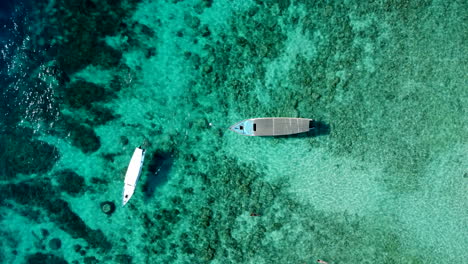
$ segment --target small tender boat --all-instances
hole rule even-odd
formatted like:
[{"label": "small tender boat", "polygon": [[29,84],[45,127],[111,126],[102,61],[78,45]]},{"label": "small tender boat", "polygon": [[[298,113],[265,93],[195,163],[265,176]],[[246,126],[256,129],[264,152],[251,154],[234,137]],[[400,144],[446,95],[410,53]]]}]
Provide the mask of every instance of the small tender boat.
[{"label": "small tender boat", "polygon": [[124,183],[123,196],[123,202],[122,206],[125,206],[132,196],[135,190],[136,184],[140,176],[140,175],[144,160],[145,150],[138,146],[135,150],[129,164],[126,174]]},{"label": "small tender boat", "polygon": [[254,136],[280,136],[289,135],[307,132],[314,128],[314,122],[312,119],[300,118],[293,118],[275,117],[270,118],[257,118],[247,119],[235,124],[229,129],[241,135]]}]

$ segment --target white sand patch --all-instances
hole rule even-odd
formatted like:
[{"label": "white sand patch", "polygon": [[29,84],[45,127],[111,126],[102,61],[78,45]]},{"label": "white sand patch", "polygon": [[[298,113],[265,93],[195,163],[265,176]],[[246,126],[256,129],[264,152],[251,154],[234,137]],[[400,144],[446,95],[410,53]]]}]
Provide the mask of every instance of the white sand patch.
[{"label": "white sand patch", "polygon": [[270,181],[280,181],[290,184],[289,192],[302,202],[313,205],[317,209],[332,212],[345,212],[362,215],[379,212],[379,204],[385,199],[390,198],[376,180],[382,173],[381,169],[375,168],[371,165],[362,162],[331,156],[323,147],[311,148],[308,138],[283,140],[271,138],[260,138],[244,137],[230,134],[226,135],[228,144],[233,146],[231,154],[246,162],[257,164],[261,168],[265,168]]},{"label": "white sand patch", "polygon": [[468,179],[466,175],[468,174],[468,145],[464,144],[460,144],[449,151],[438,156],[426,169],[426,175],[422,184],[423,190],[419,192],[406,196],[402,196],[395,211],[399,211],[400,220],[403,224],[403,229],[407,231],[401,235],[406,235],[408,240],[416,238],[436,255],[448,263],[461,263],[468,258],[468,253],[466,250],[468,243],[467,239],[468,235],[468,202],[466,198],[468,191]]}]

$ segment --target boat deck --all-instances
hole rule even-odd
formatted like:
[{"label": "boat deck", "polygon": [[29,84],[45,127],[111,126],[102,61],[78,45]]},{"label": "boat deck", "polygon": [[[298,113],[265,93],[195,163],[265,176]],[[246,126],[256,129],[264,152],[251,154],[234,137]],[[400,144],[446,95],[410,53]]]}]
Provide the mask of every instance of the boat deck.
[{"label": "boat deck", "polygon": [[255,118],[253,132],[255,136],[275,136],[288,135],[306,132],[310,130],[310,125],[311,120],[302,118]]}]

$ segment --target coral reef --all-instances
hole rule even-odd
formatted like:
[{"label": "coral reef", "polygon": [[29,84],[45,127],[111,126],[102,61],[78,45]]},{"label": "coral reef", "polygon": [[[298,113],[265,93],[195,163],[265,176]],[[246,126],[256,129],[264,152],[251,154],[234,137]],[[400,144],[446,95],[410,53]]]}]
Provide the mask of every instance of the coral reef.
[{"label": "coral reef", "polygon": [[106,123],[115,119],[119,117],[110,109],[102,106],[97,106],[93,105],[88,113],[87,117],[85,122],[91,126],[95,126],[102,125],[106,124]]},{"label": "coral reef", "polygon": [[133,263],[132,259],[133,259],[130,255],[124,254],[120,254],[116,255],[114,259],[115,261],[116,262],[120,264],[131,264]]},{"label": "coral reef", "polygon": [[57,193],[49,179],[42,179],[40,180],[35,180],[25,181],[15,184],[8,184],[0,186],[1,200],[0,204],[4,204],[7,199],[12,199],[18,203],[32,207],[38,207],[45,210],[50,219],[61,229],[70,234],[71,237],[76,238],[84,238],[92,248],[99,248],[105,251],[109,251],[112,247],[112,245],[100,230],[94,230],[88,227],[84,221],[74,212],[71,209],[67,202],[59,198]]},{"label": "coral reef", "polygon": [[61,240],[58,238],[54,238],[48,241],[50,242],[48,244],[50,249],[55,250],[57,250],[61,248],[62,244]]},{"label": "coral reef", "polygon": [[59,188],[70,195],[75,196],[82,194],[83,194],[86,188],[85,178],[79,175],[75,172],[71,170],[67,169],[68,170],[63,170],[56,173],[56,179],[59,184]]},{"label": "coral reef", "polygon": [[[284,32],[278,26],[278,18],[273,14],[273,9],[254,7],[244,13],[236,14],[229,22],[231,32],[224,32],[215,37],[208,33],[205,28],[198,30],[198,34],[207,39],[203,56],[188,50],[185,54],[186,58],[192,63],[195,69],[200,69],[201,88],[195,91],[194,97],[198,97],[204,94],[209,94],[217,87],[215,95],[219,98],[212,104],[219,104],[218,110],[229,109],[245,116],[260,115],[276,115],[270,107],[264,107],[261,103],[259,106],[256,94],[251,92],[251,86],[247,81],[254,77],[262,80],[266,74],[265,62],[270,62],[279,56],[287,38]],[[192,25],[193,18],[188,17],[184,20],[188,25]],[[246,75],[244,70],[247,66],[254,74]],[[248,104],[256,107],[243,107]]]},{"label": "coral reef", "polygon": [[[196,168],[188,173],[204,183],[201,190],[196,190],[194,195],[175,196],[171,200],[171,207],[160,207],[159,212],[143,214],[142,220],[147,232],[147,240],[151,242],[145,251],[157,254],[159,260],[165,261],[175,254],[184,257],[186,262],[208,262],[213,261],[242,263],[254,259],[260,263],[276,262],[282,263],[307,261],[315,256],[334,256],[335,262],[348,262],[356,257],[356,252],[361,253],[360,259],[371,259],[377,263],[400,260],[417,261],[420,256],[402,255],[401,243],[396,235],[379,229],[365,219],[350,215],[337,213],[333,214],[317,210],[312,207],[300,204],[289,198],[287,193],[283,193],[284,186],[265,182],[262,173],[251,165],[241,163],[231,158],[221,156],[210,160],[210,167],[206,169],[207,174],[201,173]],[[180,223],[187,223],[182,219],[190,219],[190,226],[183,228]],[[290,244],[298,245],[296,251],[290,251]],[[202,200],[192,201],[192,196],[199,198],[204,194]],[[365,250],[371,246],[377,249],[372,252]],[[281,236],[281,239],[274,239],[273,236]],[[363,232],[370,236],[362,236]]]},{"label": "coral reef", "polygon": [[94,230],[88,227],[80,217],[70,209],[69,205],[65,200],[57,199],[45,204],[45,207],[49,212],[53,214],[53,219],[58,227],[69,233],[73,238],[81,238],[85,239],[92,248],[100,248],[104,251],[109,251],[112,247],[112,245],[107,239],[104,235],[101,230]]},{"label": "coral reef", "polygon": [[84,264],[97,264],[101,262],[96,258],[97,257],[92,256],[88,257],[85,257],[83,260]]},{"label": "coral reef", "polygon": [[118,65],[122,56],[120,51],[114,49],[105,44],[102,37],[115,34],[125,25],[124,21],[131,12],[137,1],[128,1],[124,0],[114,1],[82,1],[78,3],[71,3],[68,1],[55,1],[48,9],[49,2],[45,1],[37,3],[43,9],[52,11],[46,14],[45,18],[48,23],[48,30],[42,33],[43,43],[49,43],[48,56],[56,58],[60,67],[68,74],[75,72],[90,64],[95,65],[100,65],[106,67],[114,67]]},{"label": "coral reef", "polygon": [[[295,201],[288,192],[288,182],[295,179],[277,177],[277,182],[266,176],[261,162],[249,163],[235,156],[227,147],[248,146],[257,140],[258,144],[304,143],[304,147],[320,145],[330,158],[350,158],[373,164],[382,169],[378,184],[382,184],[391,195],[416,195],[423,185],[423,177],[435,155],[466,139],[459,116],[463,111],[465,91],[454,80],[464,73],[455,71],[442,80],[437,77],[444,63],[421,59],[426,47],[447,45],[446,53],[438,52],[449,60],[453,50],[465,50],[460,37],[452,33],[450,41],[433,43],[431,38],[418,33],[443,36],[437,28],[425,22],[440,8],[425,0],[413,1],[397,0],[360,3],[338,1],[332,2],[299,0],[247,1],[223,9],[228,19],[214,21],[211,16],[220,3],[210,0],[145,2],[141,9],[155,7],[156,16],[140,9],[133,21],[129,18],[137,1],[126,0],[39,1],[34,4],[42,5],[41,23],[33,23],[29,39],[15,56],[31,64],[23,68],[6,50],[0,63],[12,61],[8,71],[0,67],[3,89],[0,96],[0,178],[15,181],[0,185],[0,206],[11,208],[30,221],[39,222],[46,217],[74,239],[84,239],[88,245],[74,244],[73,248],[80,259],[72,263],[96,263],[100,262],[135,263],[141,257],[148,263],[172,263],[176,257],[182,263],[307,263],[316,256],[337,263],[422,263],[429,258],[408,250],[408,242],[392,227],[399,224],[396,216],[355,215],[332,209],[326,211]],[[140,221],[146,232],[137,237],[137,228],[121,234],[111,243],[101,230],[92,229],[72,208],[60,191],[75,197],[89,191],[87,197],[96,204],[96,194],[114,181],[91,176],[89,190],[84,178],[67,168],[54,174],[58,187],[45,178],[59,158],[57,149],[44,141],[56,137],[65,138],[84,153],[89,154],[100,150],[101,140],[96,131],[103,135],[115,131],[116,148],[128,149],[143,133],[145,138],[156,139],[158,148],[146,168],[145,182],[139,187],[150,206],[130,206],[126,208]],[[222,118],[226,122],[241,116],[300,116],[319,119],[315,134],[271,139],[233,139],[213,120]],[[139,96],[151,96],[141,116],[127,116],[121,95],[130,91],[128,86],[142,92]],[[188,70],[191,79],[172,95],[170,90],[184,80],[184,75],[155,78],[147,68],[159,69],[167,65],[157,63],[160,58],[177,61],[185,59],[186,65],[171,64],[167,71]],[[98,84],[78,79],[76,73],[89,65],[110,71],[110,83]],[[102,150],[98,155],[82,155],[106,166],[123,160],[118,150]],[[44,234],[34,246],[40,251],[64,249],[61,240]],[[37,253],[26,257],[26,263],[67,263],[61,257],[46,253]],[[110,218],[116,209],[113,201],[104,201],[98,204],[102,212],[96,215],[108,223],[115,223],[117,214]],[[127,236],[135,238],[141,251],[131,255]],[[110,100],[118,100],[122,121],[110,122],[120,117],[110,108],[115,103]],[[172,192],[154,195],[161,185]],[[24,176],[33,179],[25,182],[18,174],[39,174]],[[127,117],[142,118],[137,125]],[[114,36],[110,42],[112,47],[105,43],[106,36]],[[21,124],[32,129],[22,131],[17,127]],[[103,138],[103,146],[109,147],[109,138]],[[438,19],[437,26],[446,24],[443,19]],[[451,3],[442,8],[446,14]],[[464,56],[453,64],[466,61]],[[126,134],[130,129],[139,135]],[[16,75],[27,76],[15,81]],[[442,87],[445,93],[435,93]]]},{"label": "coral reef", "polygon": [[18,174],[42,174],[50,171],[59,158],[60,156],[57,148],[42,141],[31,138],[31,135],[25,128],[22,132],[18,131],[10,131],[9,134],[0,136],[0,141],[3,145],[0,149],[0,156],[3,156],[2,161],[4,164],[3,171],[0,175],[0,177],[6,178],[10,178],[14,177]]},{"label": "coral reef", "polygon": [[86,109],[90,109],[94,102],[98,102],[103,101],[109,98],[109,94],[104,87],[96,84],[81,80],[79,80],[69,84],[65,90],[65,102],[73,108],[77,108],[81,107]]},{"label": "coral reef", "polygon": [[69,116],[62,116],[63,123],[62,121],[61,127],[62,125],[64,130],[60,132],[65,135],[69,135],[72,145],[79,148],[85,153],[89,153],[97,151],[101,147],[100,138],[96,134],[92,128],[87,125],[81,123],[73,118]]},{"label": "coral reef", "polygon": [[26,259],[26,263],[29,264],[69,264],[66,260],[61,257],[48,253],[39,253],[41,252],[27,256]]}]

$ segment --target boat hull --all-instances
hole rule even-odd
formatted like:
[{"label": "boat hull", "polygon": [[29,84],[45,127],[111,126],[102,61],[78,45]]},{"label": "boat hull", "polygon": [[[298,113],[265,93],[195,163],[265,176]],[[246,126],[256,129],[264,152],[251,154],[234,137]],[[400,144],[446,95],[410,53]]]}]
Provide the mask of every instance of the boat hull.
[{"label": "boat hull", "polygon": [[303,133],[310,131],[314,126],[312,119],[302,118],[294,118],[276,117],[271,118],[257,118],[247,119],[237,123],[230,127],[230,130],[242,135],[251,136],[282,136]]},{"label": "boat hull", "polygon": [[136,148],[133,154],[128,167],[125,178],[124,185],[123,193],[122,206],[125,206],[128,201],[130,200],[134,193],[136,186],[137,182],[139,179],[144,160],[145,150],[139,147],[140,148]]}]

